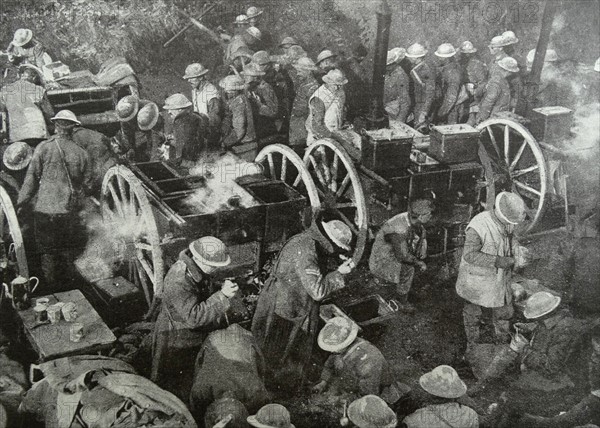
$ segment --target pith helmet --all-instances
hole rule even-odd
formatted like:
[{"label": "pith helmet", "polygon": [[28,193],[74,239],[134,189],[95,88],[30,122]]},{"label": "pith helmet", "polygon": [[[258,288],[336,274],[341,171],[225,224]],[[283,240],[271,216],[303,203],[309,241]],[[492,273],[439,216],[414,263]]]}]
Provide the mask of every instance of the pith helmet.
[{"label": "pith helmet", "polygon": [[350,250],[350,244],[352,240],[352,233],[349,227],[343,222],[339,220],[332,220],[327,222],[323,222],[323,227],[328,237],[339,247],[347,251]]},{"label": "pith helmet", "polygon": [[387,404],[383,399],[375,395],[366,395],[350,403],[348,410],[348,417],[353,424],[360,428],[395,428],[397,425],[397,417],[395,413]]},{"label": "pith helmet", "polygon": [[259,41],[262,40],[262,34],[259,29],[253,26],[252,26],[246,29],[246,31],[247,33]]},{"label": "pith helmet", "polygon": [[446,398],[458,398],[464,395],[467,390],[465,383],[461,380],[455,369],[450,366],[444,365],[440,365],[431,371],[421,376],[419,383],[424,390],[435,396]]},{"label": "pith helmet", "polygon": [[451,43],[442,43],[438,48],[434,54],[439,57],[442,58],[447,58],[452,57],[456,54],[456,50]]},{"label": "pith helmet", "polygon": [[25,29],[21,28],[16,30],[13,37],[12,44],[15,46],[20,47],[25,45],[31,41],[33,36],[33,32],[29,29]]},{"label": "pith helmet", "polygon": [[236,25],[247,25],[249,24],[247,15],[241,14],[237,16],[236,17],[234,23]]},{"label": "pith helmet", "polygon": [[501,192],[496,196],[495,203],[495,211],[500,218],[511,224],[515,225],[524,221],[526,213],[526,207],[522,198],[517,194],[510,192]]},{"label": "pith helmet", "polygon": [[199,63],[192,63],[186,67],[185,73],[183,77],[183,79],[189,79],[205,75],[209,72],[209,70]]},{"label": "pith helmet", "polygon": [[407,49],[406,56],[410,58],[417,58],[424,57],[428,52],[426,48],[422,45],[418,43],[416,43],[412,45]]},{"label": "pith helmet", "polygon": [[81,125],[81,123],[73,112],[69,110],[60,110],[55,116],[50,119],[51,121],[62,120],[69,121],[79,125]]},{"label": "pith helmet", "polygon": [[272,404],[268,404],[259,409],[256,415],[248,416],[247,421],[251,426],[259,428],[296,428],[291,422],[290,414],[286,407],[279,404]]},{"label": "pith helmet", "polygon": [[519,42],[519,39],[518,39],[513,31],[505,31],[502,35],[502,36],[506,41],[507,45],[510,45],[515,44]]},{"label": "pith helmet", "polygon": [[263,10],[257,7],[253,6],[252,6],[248,8],[246,14],[248,19],[255,18],[263,14]]},{"label": "pith helmet", "polygon": [[221,267],[229,265],[231,261],[227,248],[221,240],[212,236],[207,236],[196,240],[189,244],[189,248],[193,258],[200,260],[203,263],[210,266]]},{"label": "pith helmet", "polygon": [[166,110],[172,110],[183,109],[191,106],[192,104],[186,96],[178,93],[179,94],[174,94],[168,97],[165,101],[163,108]]},{"label": "pith helmet", "polygon": [[116,108],[116,111],[119,121],[123,122],[127,122],[134,118],[138,112],[139,108],[139,101],[137,97],[133,95],[127,95],[118,101]]},{"label": "pith helmet", "polygon": [[147,131],[152,129],[157,123],[160,115],[158,106],[155,103],[151,102],[141,108],[137,115],[137,121],[139,129],[143,131]]},{"label": "pith helmet", "polygon": [[514,58],[510,57],[507,57],[500,59],[497,64],[502,68],[507,71],[514,73],[520,72],[519,71],[519,69],[517,61]]},{"label": "pith helmet", "polygon": [[219,82],[219,86],[225,90],[225,91],[229,91],[244,90],[245,86],[244,87],[244,82],[242,78],[235,75],[230,75],[225,77]]},{"label": "pith helmet", "polygon": [[343,317],[335,317],[327,321],[326,325],[320,330],[318,337],[318,344],[320,348],[328,352],[338,352],[343,350],[353,343],[357,336],[358,332],[358,325],[352,321]]},{"label": "pith helmet", "polygon": [[324,60],[330,58],[336,57],[336,55],[330,50],[323,50],[318,54],[316,62],[317,65]]},{"label": "pith helmet", "polygon": [[464,41],[466,42],[463,42],[460,48],[460,50],[461,52],[469,54],[470,53],[475,53],[478,51],[477,50],[472,43],[473,42],[468,41]]},{"label": "pith helmet", "polygon": [[523,313],[526,318],[531,319],[535,319],[541,317],[550,313],[560,305],[561,298],[550,293],[541,291],[543,292],[536,292],[526,300],[526,305]]},{"label": "pith helmet", "polygon": [[8,169],[16,171],[25,169],[29,164],[31,160],[33,153],[33,148],[24,142],[14,142],[7,147],[4,153],[3,157],[3,161],[5,165]]},{"label": "pith helmet", "polygon": [[299,45],[295,38],[291,37],[287,36],[289,37],[285,37],[281,42],[279,46],[280,47],[290,46]]},{"label": "pith helmet", "polygon": [[265,65],[272,63],[271,56],[266,51],[262,50],[255,53],[254,54],[251,61],[260,66]]}]

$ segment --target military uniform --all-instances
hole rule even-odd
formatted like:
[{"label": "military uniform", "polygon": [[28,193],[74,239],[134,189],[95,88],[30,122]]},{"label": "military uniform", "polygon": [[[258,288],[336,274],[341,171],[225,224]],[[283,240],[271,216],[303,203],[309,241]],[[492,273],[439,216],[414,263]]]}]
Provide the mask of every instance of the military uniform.
[{"label": "military uniform", "polygon": [[255,132],[260,145],[265,145],[264,140],[277,134],[276,120],[279,112],[279,104],[275,90],[270,84],[263,80],[260,80],[260,83],[250,91],[248,97],[252,107],[255,124]]},{"label": "military uniform", "polygon": [[16,46],[11,42],[7,48],[8,60],[18,66],[22,64],[30,64],[35,66],[42,70],[44,65],[52,63],[52,59],[40,42],[34,40],[26,45],[28,47],[20,46]]},{"label": "military uniform", "polygon": [[391,120],[398,120],[405,123],[411,108],[410,89],[410,79],[402,67],[397,66],[390,74],[386,75],[384,90],[384,106],[387,113]]},{"label": "military uniform", "polygon": [[209,123],[209,128],[207,138],[209,140],[209,144],[214,145],[218,139],[223,114],[223,110],[221,96],[221,92],[211,83],[207,81],[201,82],[200,89],[192,89],[191,101],[192,103],[194,112],[208,117]]},{"label": "military uniform", "polygon": [[77,126],[73,132],[73,141],[87,152],[90,160],[90,167],[92,172],[93,186],[93,193],[99,192],[105,174],[110,168],[116,164],[116,159],[112,150],[110,140],[108,137],[101,133],[93,130]]},{"label": "military uniform", "polygon": [[197,352],[209,333],[221,327],[226,312],[230,306],[229,299],[212,282],[211,278],[203,272],[193,260],[189,249],[180,253],[178,261],[171,267],[164,279],[164,291],[162,295],[161,309],[156,322],[153,335],[153,351],[151,380],[171,391],[178,387],[177,380],[181,378],[181,371],[187,374],[186,379],[191,380],[191,370]]},{"label": "military uniform", "polygon": [[333,254],[336,249],[315,222],[309,229],[292,237],[281,249],[271,275],[259,297],[252,324],[252,332],[269,363],[270,379],[277,380],[289,387],[299,382],[303,375],[304,368],[309,363],[318,330],[320,301],[333,292],[344,287],[344,276],[337,270],[324,274],[327,262],[327,254]]},{"label": "military uniform", "polygon": [[426,61],[422,61],[411,69],[410,75],[413,86],[414,96],[414,105],[413,109],[415,124],[418,120],[422,114],[429,116],[435,93],[435,72],[431,66]]},{"label": "military uniform", "polygon": [[222,133],[223,137],[221,143],[224,149],[229,150],[243,159],[253,163],[258,153],[258,147],[255,129],[255,124],[251,105],[249,100],[246,95],[242,93],[232,99],[228,100],[224,119],[222,123]]},{"label": "military uniform", "polygon": [[330,355],[325,364],[321,379],[329,384],[329,388],[340,394],[351,393],[361,396],[368,395],[380,395],[384,389],[393,383],[392,373],[388,363],[378,348],[364,339],[358,338],[343,353]]},{"label": "military uniform", "polygon": [[459,64],[455,61],[450,61],[440,68],[436,86],[437,98],[439,106],[436,113],[436,122],[442,124],[456,124],[458,121],[459,106],[458,102],[462,86],[462,75]]},{"label": "military uniform", "polygon": [[486,85],[484,95],[479,108],[479,113],[477,119],[477,123],[481,123],[482,121],[486,120],[495,114],[502,111],[509,111],[511,103],[510,87],[507,79],[497,70],[492,72],[490,79]]},{"label": "military uniform", "polygon": [[477,114],[479,111],[479,106],[484,94],[485,86],[486,80],[487,82],[488,72],[487,67],[484,62],[475,57],[470,57],[465,67],[465,75],[464,75],[466,82],[473,85],[473,93],[469,95],[468,110],[466,113],[468,114],[468,123],[474,126]]},{"label": "military uniform", "polygon": [[208,133],[209,123],[208,117],[189,110],[185,110],[176,116],[173,120],[172,130],[173,140],[172,139],[173,151],[172,155],[169,159],[169,163],[181,168],[190,168],[205,155],[215,150],[215,147],[209,147],[206,138]]},{"label": "military uniform", "polygon": [[294,83],[295,95],[292,106],[290,124],[289,140],[292,147],[304,148],[306,145],[307,134],[306,123],[309,113],[309,100],[318,88],[318,84],[315,78],[310,74],[306,79],[300,80]]}]

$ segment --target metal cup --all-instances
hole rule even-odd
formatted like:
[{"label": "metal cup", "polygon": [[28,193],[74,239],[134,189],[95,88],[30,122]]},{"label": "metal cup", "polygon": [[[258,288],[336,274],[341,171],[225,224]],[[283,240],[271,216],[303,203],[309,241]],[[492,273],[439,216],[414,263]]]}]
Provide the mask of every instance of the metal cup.
[{"label": "metal cup", "polygon": [[70,340],[73,342],[79,342],[83,338],[84,332],[84,327],[82,323],[72,323],[70,327]]},{"label": "metal cup", "polygon": [[41,323],[47,321],[48,317],[47,306],[42,304],[37,303],[33,310],[35,315],[35,319],[37,323]]},{"label": "metal cup", "polygon": [[63,305],[62,303],[59,303],[52,305],[47,308],[48,318],[52,324],[58,323],[61,319],[61,313]]}]

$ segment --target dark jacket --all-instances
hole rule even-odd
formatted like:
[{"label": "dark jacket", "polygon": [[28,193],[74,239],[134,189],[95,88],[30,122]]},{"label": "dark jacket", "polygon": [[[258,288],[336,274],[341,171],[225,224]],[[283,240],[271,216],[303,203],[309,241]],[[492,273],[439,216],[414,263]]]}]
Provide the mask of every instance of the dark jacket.
[{"label": "dark jacket", "polygon": [[235,152],[235,148],[244,145],[252,143],[256,144],[256,139],[255,124],[250,101],[245,94],[242,93],[232,99],[228,100],[224,119],[222,123],[223,135],[222,143],[223,148],[230,149]]},{"label": "dark jacket", "polygon": [[410,79],[401,66],[397,66],[392,72],[386,75],[384,90],[384,105],[388,114],[390,119],[405,122],[409,113],[411,108],[410,89]]},{"label": "dark jacket", "polygon": [[598,323],[594,321],[574,318],[567,309],[562,309],[552,316],[538,323],[531,343],[531,347],[523,359],[523,363],[528,369],[536,371],[547,378],[555,378],[563,374],[566,363],[569,358],[583,341],[585,337]]},{"label": "dark jacket", "polygon": [[470,103],[471,107],[478,106],[484,94],[485,86],[488,76],[488,70],[486,64],[476,57],[471,57],[466,64],[464,76],[466,83],[472,83],[474,87],[473,93],[470,97]]},{"label": "dark jacket", "polygon": [[414,89],[414,108],[415,122],[421,113],[429,114],[435,94],[435,72],[432,66],[425,61],[423,61],[412,68],[410,75]]},{"label": "dark jacket", "polygon": [[223,397],[227,392],[231,392],[235,398],[241,401],[250,413],[255,413],[262,405],[269,403],[269,395],[264,385],[263,379],[265,368],[265,361],[251,333],[237,324],[233,324],[226,329],[218,330],[209,334],[198,354],[195,365],[194,380],[190,396],[190,403],[194,412],[202,414],[208,405],[214,401]]},{"label": "dark jacket", "polygon": [[449,116],[453,116],[452,113],[456,111],[458,98],[461,89],[462,77],[460,66],[456,61],[450,61],[441,67],[440,67],[438,75],[436,87],[438,108],[437,113],[437,120],[446,123],[456,123],[456,117],[453,121],[448,121]]},{"label": "dark jacket", "polygon": [[480,109],[476,123],[480,123],[496,113],[509,110],[511,97],[510,92],[510,87],[506,78],[497,70],[492,75],[486,85],[484,96],[480,104]]},{"label": "dark jacket", "polygon": [[92,173],[93,189],[94,193],[100,189],[104,176],[110,167],[116,165],[116,159],[111,148],[110,139],[102,133],[82,127],[76,127],[73,132],[73,141],[87,152],[90,160],[90,165]]},{"label": "dark jacket", "polygon": [[21,207],[33,202],[36,196],[34,211],[46,214],[65,214],[72,213],[77,207],[81,201],[83,194],[89,194],[92,187],[92,169],[88,153],[71,139],[63,136],[54,135],[37,146],[35,150],[16,204]]},{"label": "dark jacket", "polygon": [[169,363],[171,350],[199,347],[210,332],[219,328],[226,312],[230,306],[230,302],[221,291],[213,287],[210,277],[203,273],[191,257],[188,250],[181,252],[178,261],[171,267],[164,280],[164,289],[161,310],[155,325],[153,345],[152,378],[155,382]]},{"label": "dark jacket", "polygon": [[327,360],[320,379],[336,385],[339,393],[356,393],[361,396],[368,395],[380,395],[384,387],[391,385],[393,380],[389,365],[379,349],[364,339],[358,338],[352,345],[341,354],[333,354]]},{"label": "dark jacket", "polygon": [[295,146],[302,146],[306,144],[307,135],[306,126],[306,122],[309,112],[309,99],[318,88],[318,84],[315,78],[311,74],[305,79],[298,79],[295,85],[295,98],[294,98],[291,112],[290,127],[289,138],[290,136],[290,145]]},{"label": "dark jacket", "polygon": [[364,60],[361,64],[353,57],[351,57],[340,64],[342,70],[348,80],[345,90],[348,95],[347,100],[347,104],[349,119],[351,120],[355,117],[366,113],[370,102],[370,76],[364,65]]},{"label": "dark jacket", "polygon": [[275,91],[272,85],[261,79],[259,84],[250,91],[248,97],[252,107],[256,136],[259,139],[271,136],[277,133],[277,130],[275,122],[278,117],[279,109],[279,102]]},{"label": "dark jacket", "polygon": [[199,160],[205,154],[210,151],[206,139],[208,132],[208,117],[194,112],[189,109],[184,111],[174,118],[173,123],[173,137],[174,155],[170,158],[170,162],[178,166],[188,167]]},{"label": "dark jacket", "polygon": [[326,273],[327,254],[331,254],[335,251],[333,245],[314,222],[311,228],[291,238],[280,251],[272,273],[260,295],[252,324],[252,331],[270,366],[274,368],[284,366],[289,358],[304,364],[308,362],[316,338],[320,301],[336,290],[344,287],[344,277],[337,271]]}]

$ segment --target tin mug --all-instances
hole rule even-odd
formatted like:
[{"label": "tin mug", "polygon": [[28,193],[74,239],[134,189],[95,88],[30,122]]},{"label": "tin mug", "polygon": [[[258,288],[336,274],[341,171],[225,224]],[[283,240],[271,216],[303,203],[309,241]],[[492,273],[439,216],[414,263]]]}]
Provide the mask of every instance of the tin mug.
[{"label": "tin mug", "polygon": [[47,321],[48,319],[47,306],[42,304],[37,303],[33,310],[35,315],[35,319],[36,323],[42,323]]}]

